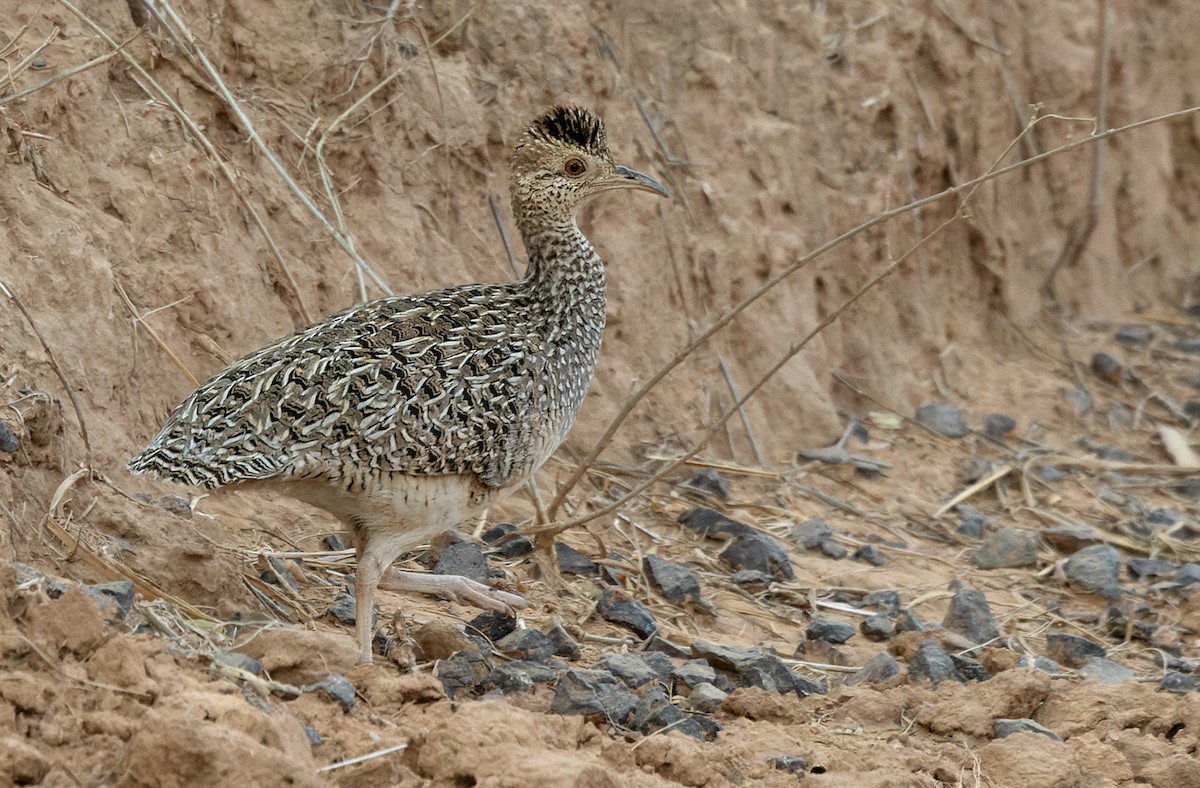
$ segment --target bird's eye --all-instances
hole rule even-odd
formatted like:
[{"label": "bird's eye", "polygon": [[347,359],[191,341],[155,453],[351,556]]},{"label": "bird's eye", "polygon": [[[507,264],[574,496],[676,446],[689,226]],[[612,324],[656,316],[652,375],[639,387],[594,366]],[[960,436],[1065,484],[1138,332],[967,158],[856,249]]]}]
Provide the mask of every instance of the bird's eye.
[{"label": "bird's eye", "polygon": [[563,169],[565,174],[573,178],[577,178],[584,174],[587,168],[585,163],[581,158],[575,157],[571,157],[565,163]]}]

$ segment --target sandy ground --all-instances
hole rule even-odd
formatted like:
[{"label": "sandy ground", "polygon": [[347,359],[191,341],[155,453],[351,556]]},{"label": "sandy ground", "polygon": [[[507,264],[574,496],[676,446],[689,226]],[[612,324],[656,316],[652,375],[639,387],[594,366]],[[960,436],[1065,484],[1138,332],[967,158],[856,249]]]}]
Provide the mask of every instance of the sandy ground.
[{"label": "sandy ground", "polygon": [[[563,507],[578,514],[609,500],[712,432],[699,457],[731,481],[728,501],[700,498],[678,486],[698,468],[682,468],[638,499],[559,538],[591,556],[632,568],[621,582],[673,641],[770,646],[830,691],[805,697],[738,688],[712,716],[724,729],[711,743],[668,732],[642,737],[597,718],[548,715],[553,689],[478,699],[447,699],[430,655],[402,646],[395,662],[356,667],[352,628],[325,615],[351,565],[307,556],[293,591],[261,580],[271,554],[317,553],[335,525],[325,513],[269,496],[234,493],[207,497],[128,476],[122,467],[196,381],[291,328],[380,292],[250,140],[252,129],[331,225],[338,222],[321,177],[324,164],[353,246],[395,292],[513,276],[487,202],[494,193],[504,214],[507,152],[520,127],[552,103],[584,103],[605,117],[616,157],[667,182],[672,200],[598,200],[581,219],[609,266],[611,303],[601,367],[574,434],[538,479],[547,498],[572,472],[637,387],[729,309],[819,245],[889,209],[1089,135],[1103,94],[1109,128],[1196,104],[1200,8],[1188,0],[1112,3],[1105,90],[1095,78],[1102,31],[1094,6],[1070,2],[724,3],[396,3],[392,11],[348,2],[198,2],[174,5],[245,117],[240,118],[171,28],[137,19],[123,0],[99,0],[81,21],[65,3],[18,3],[0,17],[0,146],[0,279],[21,301],[0,298],[0,780],[47,785],[792,785],[772,756],[802,756],[806,784],[836,786],[1200,786],[1200,693],[1158,691],[1167,666],[1188,677],[1200,660],[1200,593],[1129,575],[1129,558],[1200,561],[1200,507],[1174,440],[1195,444],[1200,361],[1182,343],[1199,335],[1200,122],[1195,115],[1116,136],[1105,144],[1095,190],[1093,149],[1085,146],[864,230],[780,282],[650,392]],[[994,678],[929,686],[905,674],[925,634],[798,649],[815,614],[859,624],[854,607],[866,591],[894,589],[913,616],[942,622],[957,581],[984,592],[1003,637],[973,652]],[[960,513],[941,509],[989,473],[965,499],[988,519],[983,540],[1006,525],[1031,534],[1070,524],[1119,549],[1121,590],[1115,601],[1068,583],[1064,561],[1079,545],[1042,537],[1030,566],[980,570],[970,557],[982,540],[959,532]],[[584,645],[578,668],[639,643],[594,612],[605,582],[556,573],[542,555],[492,562],[531,603],[524,624],[544,630],[557,620]],[[702,503],[785,541],[795,578],[767,589],[736,587],[717,541],[682,528],[677,517]],[[1045,655],[1056,632],[1088,638],[1135,677],[1117,684],[1016,666],[1020,655]],[[378,624],[400,641],[467,621],[477,612],[434,600],[385,595]],[[648,553],[688,564],[701,578],[703,605],[671,606],[636,569]],[[806,551],[786,539],[794,523],[821,517],[843,547],[877,546],[883,566]],[[844,448],[887,467],[876,475],[796,456],[836,441],[852,418],[868,429]],[[961,407],[972,432],[952,440],[913,422],[916,407],[937,400]],[[819,324],[837,316],[724,427],[732,386],[745,392]],[[876,686],[846,685],[849,671],[885,650],[900,660],[901,674]],[[82,586],[131,579],[138,598],[124,618]],[[10,95],[110,51],[94,24],[129,52],[18,98]],[[333,673],[352,681],[357,700],[348,711],[322,691],[288,694]],[[1059,735],[995,736],[995,719],[1031,718]],[[532,523],[534,505],[522,494],[491,513],[492,522]],[[998,442],[981,434],[989,413],[1013,416],[1017,428]],[[258,677],[213,660],[230,651],[261,661]],[[841,304],[899,259],[891,276],[841,313]],[[1022,134],[1034,108],[1048,118]],[[934,633],[955,654],[962,642]]]}]

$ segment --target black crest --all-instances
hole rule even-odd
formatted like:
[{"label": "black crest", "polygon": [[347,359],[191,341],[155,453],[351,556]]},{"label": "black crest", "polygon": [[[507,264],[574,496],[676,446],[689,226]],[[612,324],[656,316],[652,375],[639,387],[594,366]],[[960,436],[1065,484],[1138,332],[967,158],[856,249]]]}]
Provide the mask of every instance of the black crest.
[{"label": "black crest", "polygon": [[587,110],[580,107],[569,107],[557,106],[535,121],[528,131],[533,137],[548,142],[555,142],[575,146],[596,155],[607,155],[606,133],[602,121]]}]

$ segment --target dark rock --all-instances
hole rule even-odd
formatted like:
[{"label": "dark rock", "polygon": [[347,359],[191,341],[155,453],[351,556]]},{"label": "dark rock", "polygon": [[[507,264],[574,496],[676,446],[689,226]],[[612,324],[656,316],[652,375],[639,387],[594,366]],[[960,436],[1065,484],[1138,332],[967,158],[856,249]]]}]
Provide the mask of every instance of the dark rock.
[{"label": "dark rock", "polygon": [[666,560],[654,555],[647,555],[643,561],[643,569],[651,581],[658,589],[665,599],[673,604],[682,605],[689,601],[697,604],[701,602],[699,580],[695,573],[684,565]]},{"label": "dark rock", "polygon": [[708,508],[698,507],[687,512],[680,516],[679,521],[685,526],[706,536],[722,535],[739,536],[756,533],[751,527],[728,517]]},{"label": "dark rock", "polygon": [[900,670],[899,664],[887,651],[878,653],[861,666],[858,672],[847,678],[845,683],[849,685],[865,684],[872,685],[884,682],[899,674]]},{"label": "dark rock", "polygon": [[15,453],[20,450],[21,444],[9,425],[5,421],[0,421],[0,452],[9,453]]},{"label": "dark rock", "polygon": [[722,501],[728,501],[731,490],[729,481],[717,471],[708,467],[697,471],[683,486],[691,488],[711,495]]},{"label": "dark rock", "polygon": [[766,759],[775,769],[787,772],[789,774],[803,774],[807,768],[807,762],[805,758],[801,756],[789,755],[774,755]]},{"label": "dark rock", "polygon": [[558,621],[554,621],[546,633],[549,640],[554,646],[554,654],[569,660],[578,660],[582,653],[579,643]]},{"label": "dark rock", "polygon": [[1094,406],[1094,398],[1090,392],[1080,385],[1066,393],[1067,398],[1075,408],[1076,417],[1082,417],[1091,412]]},{"label": "dark rock", "polygon": [[756,647],[749,648],[722,646],[697,640],[692,646],[693,654],[705,660],[715,668],[733,673],[741,685],[758,687],[765,690],[783,693],[795,690],[803,696],[815,692],[824,692],[824,686],[807,680],[800,681],[772,650]]},{"label": "dark rock", "polygon": [[1037,733],[1048,737],[1056,741],[1062,741],[1061,737],[1053,731],[1030,719],[995,719],[994,725],[995,738],[1004,738],[1015,733]]},{"label": "dark rock", "polygon": [[987,476],[995,470],[995,463],[988,459],[976,457],[970,460],[956,472],[956,477],[959,482],[965,485],[974,483]]},{"label": "dark rock", "polygon": [[626,627],[642,638],[648,638],[657,631],[658,626],[649,612],[642,603],[629,597],[622,591],[611,589],[604,590],[597,604],[597,611],[606,621]]},{"label": "dark rock", "polygon": [[1068,582],[1086,591],[1100,594],[1110,600],[1120,597],[1119,575],[1120,569],[1120,558],[1116,549],[1106,543],[1083,548],[1072,555],[1063,563],[1063,570]]},{"label": "dark rock", "polygon": [[[1110,606],[1107,612],[1105,623],[1105,628],[1108,634],[1118,640],[1133,639],[1152,644],[1154,635],[1158,629],[1158,625],[1152,621],[1137,618],[1143,617],[1150,613],[1149,608],[1142,603],[1135,607],[1127,604],[1124,610],[1115,606]],[[1130,620],[1130,613],[1134,614],[1134,619]]]},{"label": "dark rock", "polygon": [[792,526],[787,535],[788,539],[802,549],[809,550],[816,548],[824,541],[833,537],[832,531],[824,521],[819,519],[810,519]]},{"label": "dark rock", "polygon": [[690,647],[678,644],[664,638],[660,635],[656,634],[649,638],[645,646],[645,650],[650,652],[661,653],[672,658],[686,659],[691,657],[692,653]]},{"label": "dark rock", "polygon": [[1098,444],[1091,441],[1086,437],[1079,440],[1080,446],[1100,459],[1118,462],[1136,462],[1136,458],[1131,454],[1121,449],[1105,444]]},{"label": "dark rock", "polygon": [[87,594],[101,600],[109,600],[115,603],[115,620],[123,620],[130,609],[135,599],[135,591],[133,582],[128,580],[86,585],[81,588]]},{"label": "dark rock", "polygon": [[490,643],[495,644],[516,630],[517,621],[515,617],[499,611],[484,611],[467,622],[467,631],[469,635],[473,632],[478,633]]},{"label": "dark rock", "polygon": [[939,402],[934,402],[917,408],[916,413],[917,422],[939,434],[951,438],[960,438],[968,434],[969,430],[959,409],[953,406]]},{"label": "dark rock", "polygon": [[1188,338],[1179,340],[1175,342],[1175,348],[1179,351],[1186,354],[1200,356],[1200,338]]},{"label": "dark rock", "polygon": [[306,738],[312,747],[322,746],[324,741],[317,730],[314,726],[309,725],[304,727],[304,731]]},{"label": "dark rock", "polygon": [[1027,567],[1037,564],[1037,541],[1033,534],[1009,527],[1004,527],[989,535],[979,547],[971,553],[971,558],[975,565],[983,569]]},{"label": "dark rock", "polygon": [[894,617],[901,611],[901,596],[896,590],[885,589],[871,592],[864,595],[861,600],[861,606],[875,608]]},{"label": "dark rock", "polygon": [[532,552],[534,547],[531,541],[523,535],[517,532],[517,527],[510,523],[502,523],[494,526],[483,533],[482,538],[485,543],[491,546],[499,554],[509,558],[515,558],[526,555]]},{"label": "dark rock", "polygon": [[489,578],[489,568],[485,557],[479,547],[474,542],[464,541],[449,545],[444,549],[433,570],[433,574],[461,576],[486,584]]},{"label": "dark rock", "polygon": [[338,702],[343,711],[349,711],[356,705],[355,688],[351,681],[343,675],[337,674],[329,674],[315,683],[304,687],[303,692],[323,691],[332,699]]},{"label": "dark rock", "polygon": [[557,540],[554,545],[555,553],[560,572],[567,574],[573,574],[583,576],[599,576],[599,569],[592,560],[574,548]]},{"label": "dark rock", "polygon": [[955,591],[943,623],[946,629],[962,635],[975,644],[981,644],[1000,638],[1000,633],[985,597],[981,591],[960,585]]},{"label": "dark rock", "polygon": [[1187,563],[1180,566],[1172,579],[1177,584],[1181,586],[1189,586],[1193,584],[1200,583],[1200,564],[1196,563]]},{"label": "dark rock", "polygon": [[244,654],[233,652],[218,651],[213,653],[212,658],[213,662],[225,666],[241,670],[254,675],[261,675],[263,670],[262,663]]},{"label": "dark rock", "polygon": [[1118,360],[1110,354],[1103,352],[1096,352],[1093,356],[1091,362],[1091,369],[1096,376],[1104,380],[1111,382],[1119,382],[1121,377],[1122,370],[1122,366]]},{"label": "dark rock", "polygon": [[694,688],[700,684],[713,682],[716,677],[714,668],[702,659],[690,660],[675,668],[672,673],[672,677],[678,682],[686,686]]},{"label": "dark rock", "polygon": [[441,683],[447,697],[453,700],[460,691],[470,691],[485,681],[492,671],[490,664],[480,653],[472,651],[462,651],[448,659],[436,661],[434,673]]},{"label": "dark rock", "polygon": [[1055,483],[1063,481],[1065,475],[1057,466],[1049,465],[1042,465],[1037,468],[1038,477],[1043,481],[1047,483]]},{"label": "dark rock", "polygon": [[705,741],[714,741],[723,728],[718,722],[710,717],[700,715],[688,714],[671,730],[677,731],[694,739]]},{"label": "dark rock", "polygon": [[992,675],[980,661],[972,657],[965,655],[952,654],[951,658],[954,663],[957,675],[961,681],[986,681],[991,679]]},{"label": "dark rock", "polygon": [[721,558],[738,570],[748,569],[766,573],[778,580],[792,580],[794,575],[790,561],[784,548],[778,541],[771,537],[756,533],[751,533],[734,538],[725,550],[720,553]]},{"label": "dark rock", "polygon": [[343,592],[326,611],[326,615],[331,616],[336,620],[343,624],[350,625],[354,625],[356,620],[356,598],[349,594]]},{"label": "dark rock", "polygon": [[859,626],[859,630],[867,639],[878,642],[887,640],[895,635],[895,623],[890,617],[882,613],[877,613],[864,619]]},{"label": "dark rock", "polygon": [[849,549],[839,542],[834,538],[829,538],[821,541],[819,545],[820,551],[829,558],[836,560],[840,560],[846,558],[849,554]]},{"label": "dark rock", "polygon": [[679,722],[684,716],[683,712],[675,706],[660,688],[654,687],[643,694],[637,702],[629,727],[644,734],[648,734]]},{"label": "dark rock", "polygon": [[1081,549],[1102,543],[1091,528],[1085,525],[1065,525],[1043,529],[1040,533],[1043,540],[1054,549],[1063,553],[1074,553]]},{"label": "dark rock", "polygon": [[934,640],[927,640],[918,649],[909,664],[909,672],[910,680],[917,681],[929,681],[935,686],[948,679],[959,680],[953,660]]},{"label": "dark rock", "polygon": [[1046,636],[1047,656],[1054,660],[1061,665],[1077,669],[1083,667],[1089,658],[1104,657],[1107,651],[1101,646],[1079,636],[1063,633],[1053,633]]},{"label": "dark rock", "polygon": [[603,579],[609,584],[623,588],[631,586],[635,573],[625,568],[629,563],[629,559],[625,555],[614,549],[609,548],[603,562],[598,563]]},{"label": "dark rock", "polygon": [[806,632],[806,637],[811,640],[820,640],[837,644],[843,643],[855,634],[854,626],[846,623],[826,618],[818,617],[812,621]]},{"label": "dark rock", "polygon": [[955,508],[960,518],[959,524],[956,529],[957,533],[967,537],[977,539],[982,537],[987,523],[986,517],[976,508],[967,504],[961,504]]},{"label": "dark rock", "polygon": [[1150,332],[1144,327],[1136,325],[1126,325],[1118,328],[1114,335],[1117,342],[1128,347],[1144,347],[1149,343],[1150,337]]},{"label": "dark rock", "polygon": [[867,544],[860,547],[855,551],[854,556],[856,559],[874,566],[882,566],[886,563],[886,559],[882,552],[874,545]]},{"label": "dark rock", "polygon": [[525,628],[516,630],[495,642],[496,649],[510,658],[541,663],[548,661],[554,654],[555,646],[545,634],[535,628]]},{"label": "dark rock", "polygon": [[1060,674],[1064,672],[1063,667],[1053,660],[1045,657],[1034,655],[1022,655],[1018,661],[1017,667],[1032,668],[1051,674]]},{"label": "dark rock", "polygon": [[999,413],[994,413],[986,416],[985,427],[985,434],[994,440],[999,440],[1013,431],[1016,427],[1017,423],[1015,419],[1007,415]]},{"label": "dark rock", "polygon": [[324,547],[331,551],[340,551],[349,550],[349,546],[342,535],[338,533],[330,533],[325,536],[323,540]]},{"label": "dark rock", "polygon": [[740,570],[730,575],[731,582],[740,586],[760,586],[767,587],[774,583],[775,579],[767,573],[755,570]]},{"label": "dark rock", "polygon": [[907,610],[903,610],[896,616],[896,627],[898,632],[918,632],[925,631],[927,627],[916,615]]},{"label": "dark rock", "polygon": [[611,723],[622,726],[626,726],[630,716],[637,705],[638,699],[626,686],[609,673],[597,670],[569,669],[563,673],[558,682],[554,698],[549,709],[550,713],[565,715],[583,715],[602,714]]},{"label": "dark rock", "polygon": [[1175,671],[1169,671],[1164,674],[1156,688],[1160,691],[1164,691],[1182,695],[1191,692],[1200,690],[1200,681],[1196,677]]},{"label": "dark rock", "polygon": [[1126,568],[1129,572],[1129,577],[1142,578],[1168,577],[1178,571],[1181,567],[1173,561],[1165,561],[1159,558],[1130,558],[1126,564]]},{"label": "dark rock", "polygon": [[828,693],[828,686],[825,682],[808,678],[799,674],[793,674],[794,684],[795,690],[800,697],[806,697],[812,695],[823,695]]},{"label": "dark rock", "polygon": [[558,678],[559,672],[550,666],[524,660],[515,660],[497,665],[483,683],[484,687],[494,687],[506,695],[531,691],[536,684],[551,684]]},{"label": "dark rock", "polygon": [[268,568],[261,573],[260,579],[268,583],[288,589],[294,593],[298,593],[299,589],[297,581],[283,560],[273,555],[265,555]]},{"label": "dark rock", "polygon": [[[674,667],[669,657],[661,653],[651,652],[647,654],[637,653],[607,653],[602,656],[600,662],[593,666],[596,669],[606,670],[624,683],[631,689],[637,689],[653,681],[664,680],[669,676]],[[655,664],[651,664],[652,659]]]},{"label": "dark rock", "polygon": [[686,701],[687,707],[694,711],[702,713],[712,713],[716,711],[724,700],[728,697],[728,693],[724,692],[708,682],[700,682],[692,688],[691,692]]},{"label": "dark rock", "polygon": [[1133,671],[1125,667],[1103,657],[1091,657],[1078,672],[1081,677],[1093,680],[1103,684],[1114,685],[1134,680],[1138,677]]}]

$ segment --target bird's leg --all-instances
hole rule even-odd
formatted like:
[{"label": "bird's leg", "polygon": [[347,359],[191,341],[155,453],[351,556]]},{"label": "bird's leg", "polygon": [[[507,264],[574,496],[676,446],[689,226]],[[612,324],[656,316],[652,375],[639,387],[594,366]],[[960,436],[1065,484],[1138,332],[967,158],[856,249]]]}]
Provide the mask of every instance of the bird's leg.
[{"label": "bird's leg", "polygon": [[527,606],[529,602],[521,596],[496,589],[465,577],[454,575],[439,575],[398,571],[393,569],[387,571],[378,583],[379,587],[391,591],[411,591],[442,596],[460,604],[471,605],[482,609],[508,613]]},{"label": "bird's leg", "polygon": [[374,598],[385,568],[370,551],[360,550],[356,572],[356,634],[360,650],[360,663],[368,664],[373,661],[372,643],[373,639]]}]

